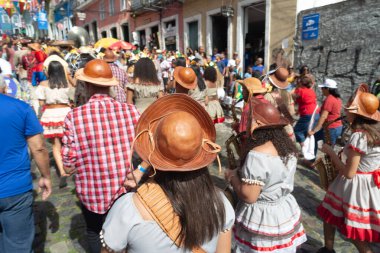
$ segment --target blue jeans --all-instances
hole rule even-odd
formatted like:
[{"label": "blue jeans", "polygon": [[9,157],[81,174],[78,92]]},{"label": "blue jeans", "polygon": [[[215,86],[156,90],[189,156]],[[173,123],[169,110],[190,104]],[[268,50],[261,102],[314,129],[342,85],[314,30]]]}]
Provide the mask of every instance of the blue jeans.
[{"label": "blue jeans", "polygon": [[28,191],[28,192],[5,198],[0,198],[0,253],[28,253],[33,252],[32,247],[35,232],[33,210],[33,198],[32,191]]},{"label": "blue jeans", "polygon": [[[294,131],[297,143],[298,142],[303,143],[307,137],[309,124],[311,119],[312,115],[303,115],[305,116],[301,116],[294,127]],[[319,119],[319,114],[316,114],[315,117],[314,124],[313,128],[316,125]]]}]

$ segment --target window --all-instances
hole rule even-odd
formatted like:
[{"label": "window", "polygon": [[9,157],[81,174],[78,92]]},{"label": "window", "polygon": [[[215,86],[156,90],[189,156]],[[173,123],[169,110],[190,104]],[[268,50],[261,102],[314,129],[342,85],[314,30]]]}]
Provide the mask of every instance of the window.
[{"label": "window", "polygon": [[125,10],[127,7],[127,1],[125,0],[120,0],[120,4],[121,10]]},{"label": "window", "polygon": [[2,15],[2,19],[3,23],[10,23],[10,19],[8,15],[7,14],[3,14],[5,15]]},{"label": "window", "polygon": [[105,2],[106,1],[102,0],[99,2],[99,4],[100,20],[104,20],[105,18]]},{"label": "window", "polygon": [[109,15],[112,16],[115,14],[115,0],[109,0]]}]

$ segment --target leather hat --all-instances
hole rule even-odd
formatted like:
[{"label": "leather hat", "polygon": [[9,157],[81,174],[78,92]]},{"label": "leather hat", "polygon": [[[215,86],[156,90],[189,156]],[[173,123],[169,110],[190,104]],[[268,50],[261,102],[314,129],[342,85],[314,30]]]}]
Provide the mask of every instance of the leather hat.
[{"label": "leather hat", "polygon": [[84,68],[79,69],[75,74],[75,78],[79,80],[87,82],[92,84],[95,85],[107,87],[108,86],[114,86],[118,85],[118,81],[114,78],[110,67],[109,67],[108,63],[103,60],[97,59],[95,59],[90,61],[86,64]]},{"label": "leather hat", "polygon": [[42,50],[41,49],[41,45],[38,43],[31,43],[27,45],[27,46],[33,50],[38,51]]},{"label": "leather hat", "polygon": [[197,78],[195,73],[193,69],[191,68],[183,67],[179,66],[174,69],[174,73],[173,73],[175,81],[185,88],[189,89],[190,90],[195,89],[197,86]]},{"label": "leather hat", "polygon": [[108,49],[106,49],[106,51],[104,53],[103,60],[110,63],[111,62],[115,62],[117,60],[117,56],[114,54],[112,50]]},{"label": "leather hat", "polygon": [[360,84],[356,91],[356,92],[352,99],[348,102],[348,106],[344,108],[346,109],[351,113],[353,113],[364,117],[370,119],[377,121],[380,121],[380,112],[378,111],[379,107],[379,99],[374,95],[369,92],[369,88],[367,84]]},{"label": "leather hat", "polygon": [[250,94],[255,94],[266,93],[267,91],[267,89],[263,87],[261,82],[258,78],[252,77],[241,80],[237,80],[237,82],[242,84],[242,85],[246,87]]},{"label": "leather hat", "polygon": [[269,74],[269,79],[271,83],[275,86],[280,89],[286,89],[289,85],[287,79],[289,75],[289,71],[285,68],[283,67],[279,67],[274,71],[270,73]]},{"label": "leather hat", "polygon": [[163,97],[157,100],[146,109],[141,116],[137,124],[136,129],[135,150],[142,159],[150,163],[154,169],[165,171],[191,171],[203,168],[213,162],[220,150],[220,146],[214,143],[216,138],[216,131],[213,123],[207,111],[197,102],[185,94],[171,94],[173,95]]},{"label": "leather hat", "polygon": [[[265,103],[258,99],[254,97],[250,98],[251,108],[251,118],[252,116],[251,125],[251,133],[258,129],[269,128],[277,128],[285,126],[289,124],[289,122],[286,118],[282,116],[280,112],[276,107],[269,103]],[[253,122],[257,124],[257,126],[253,126]]]}]

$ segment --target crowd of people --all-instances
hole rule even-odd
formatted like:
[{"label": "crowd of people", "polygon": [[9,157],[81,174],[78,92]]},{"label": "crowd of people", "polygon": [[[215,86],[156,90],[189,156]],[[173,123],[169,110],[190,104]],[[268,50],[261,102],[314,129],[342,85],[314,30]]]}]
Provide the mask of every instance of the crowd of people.
[{"label": "crowd of people", "polygon": [[[301,209],[292,194],[297,164],[302,160],[305,166],[313,167],[318,145],[313,145],[313,158],[302,157],[302,151],[308,138],[325,141],[320,150],[329,156],[338,174],[329,187],[317,211],[324,223],[324,246],[317,253],[334,253],[334,238],[336,230],[354,243],[360,253],[372,253],[369,242],[380,242],[380,116],[378,98],[370,93],[367,85],[361,84],[344,107],[346,119],[351,124],[352,134],[339,157],[333,147],[342,134],[342,102],[337,81],[328,78],[322,83],[317,83],[307,66],[302,66],[299,73],[295,73],[291,65],[270,64],[268,72],[259,57],[243,71],[241,62],[236,53],[228,60],[223,53],[206,54],[203,47],[195,51],[188,49],[185,55],[178,52],[166,52],[155,48],[147,50],[84,46],[77,49],[63,43],[53,46],[20,39],[14,40],[3,36],[0,64],[0,105],[3,110],[0,114],[0,224],[0,252],[31,252],[34,235],[32,182],[30,156],[32,157],[41,175],[37,185],[42,191],[42,199],[46,200],[52,193],[49,159],[46,140],[52,143],[53,155],[60,180],[59,188],[67,187],[67,177],[75,174],[75,187],[85,222],[89,252],[232,252],[295,252],[307,239],[302,223]],[[225,178],[236,194],[237,204],[225,196],[223,191],[215,186],[207,167],[217,159],[221,168],[218,154],[223,148],[216,144],[216,125],[225,122],[225,114],[232,108],[240,117],[232,125],[232,130],[240,136],[241,160],[238,167],[225,169]],[[325,99],[319,109],[316,91],[318,86]]]}]

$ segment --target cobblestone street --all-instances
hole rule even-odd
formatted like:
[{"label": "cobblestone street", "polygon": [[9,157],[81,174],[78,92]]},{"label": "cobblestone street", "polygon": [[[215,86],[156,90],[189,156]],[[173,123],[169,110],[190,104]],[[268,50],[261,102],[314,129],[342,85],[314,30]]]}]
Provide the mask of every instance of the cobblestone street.
[{"label": "cobblestone street", "polygon": [[[54,186],[52,195],[47,202],[42,202],[40,196],[36,197],[35,204],[36,235],[34,248],[36,253],[43,252],[60,253],[73,252],[86,252],[87,245],[85,239],[85,225],[80,210],[78,199],[76,198],[73,179],[68,180],[68,187],[63,189],[58,189],[59,180],[52,165],[51,169]],[[316,208],[324,196],[324,192],[319,188],[318,184],[319,180],[317,172],[303,167],[299,166],[295,178],[295,187],[293,193],[302,209],[303,217],[303,224],[306,230],[308,236],[308,240],[298,252],[316,252],[317,249],[323,246],[323,232],[321,220],[317,218],[316,212]],[[224,146],[224,142],[231,135],[230,122],[216,125],[218,135],[217,144]],[[336,236],[336,253],[345,252],[357,252],[353,245],[348,241],[343,240],[340,236]],[[210,169],[215,178],[216,184],[224,185],[223,176],[218,174],[217,164],[216,161]],[[226,153],[224,148],[220,155],[223,168],[227,163]],[[376,248],[374,252],[380,252],[380,248]],[[51,157],[51,164],[54,165],[53,159]],[[36,171],[32,165],[33,172]],[[38,180],[34,180],[35,185]],[[34,174],[37,178],[39,176]]]}]

